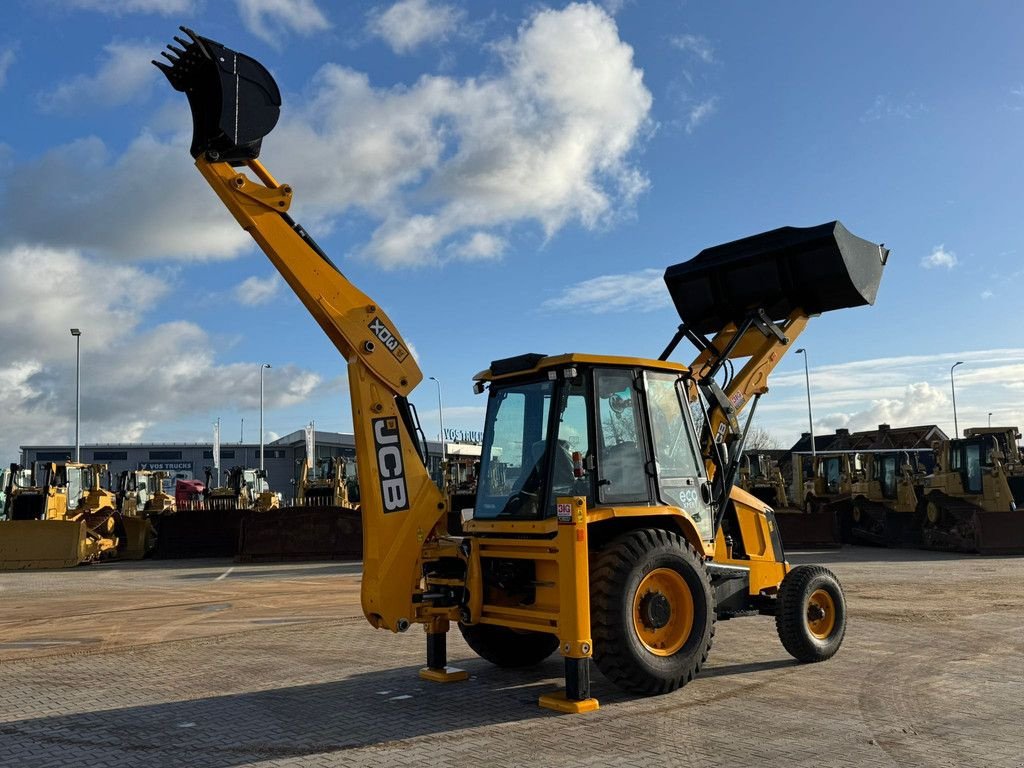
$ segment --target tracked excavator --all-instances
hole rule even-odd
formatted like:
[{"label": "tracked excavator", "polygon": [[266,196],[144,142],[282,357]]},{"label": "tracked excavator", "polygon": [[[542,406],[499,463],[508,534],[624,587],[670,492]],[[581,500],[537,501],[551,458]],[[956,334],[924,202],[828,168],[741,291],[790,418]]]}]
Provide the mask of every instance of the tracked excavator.
[{"label": "tracked excavator", "polygon": [[[258,61],[184,28],[157,65],[189,102],[194,120],[191,153],[197,169],[241,226],[249,232],[347,361],[363,519],[362,609],[370,625],[397,633],[419,623],[426,632],[426,681],[453,682],[469,675],[448,665],[446,637],[455,624],[472,650],[499,667],[530,666],[557,652],[564,658],[565,688],[540,696],[540,705],[562,712],[592,711],[591,659],[614,685],[641,694],[664,694],[697,676],[711,648],[716,620],[757,614],[773,616],[784,648],[801,662],[823,661],[837,653],[846,629],[846,603],[838,580],[824,567],[788,565],[770,506],[734,486],[749,420],[741,427],[737,415],[746,408],[752,417],[772,371],[814,314],[873,303],[889,251],[851,234],[838,222],[807,228],[787,227],[708,249],[665,272],[666,285],[683,322],[658,358],[532,353],[496,360],[476,376],[474,388],[487,402],[478,493],[463,536],[452,536],[445,527],[449,503],[428,472],[420,446],[425,442],[410,397],[423,376],[406,343],[382,307],[352,284],[289,213],[294,193],[258,160],[262,139],[278,121],[281,99],[273,77]],[[684,339],[698,349],[690,367],[668,359]]]},{"label": "tracked excavator", "polygon": [[933,446],[936,459],[935,471],[925,478],[922,493],[922,539],[925,548],[995,555],[1024,553],[1024,465],[1018,445],[1020,434],[1016,427],[967,428],[962,438],[936,442]]}]

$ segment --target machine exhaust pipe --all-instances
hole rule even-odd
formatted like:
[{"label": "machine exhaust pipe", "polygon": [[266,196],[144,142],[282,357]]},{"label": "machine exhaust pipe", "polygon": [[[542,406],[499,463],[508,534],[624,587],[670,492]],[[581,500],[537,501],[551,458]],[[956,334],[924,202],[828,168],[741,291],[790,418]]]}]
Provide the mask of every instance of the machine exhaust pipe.
[{"label": "machine exhaust pipe", "polygon": [[262,140],[275,126],[280,115],[281,97],[275,80],[264,66],[249,56],[236,52],[217,42],[201,36],[182,25],[181,30],[190,40],[174,37],[175,45],[171,44],[161,54],[167,61],[153,61],[175,89],[186,94],[193,117],[193,136],[190,152],[196,158],[203,154],[211,161],[222,161],[240,164],[259,156]]}]

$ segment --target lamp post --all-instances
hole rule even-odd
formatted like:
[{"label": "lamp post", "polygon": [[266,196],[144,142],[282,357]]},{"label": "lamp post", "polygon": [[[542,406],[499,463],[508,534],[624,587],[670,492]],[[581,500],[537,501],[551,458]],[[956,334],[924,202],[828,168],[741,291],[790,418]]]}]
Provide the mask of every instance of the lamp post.
[{"label": "lamp post", "polygon": [[81,330],[77,328],[71,328],[70,333],[76,340],[76,412],[75,435],[75,462],[80,464],[80,346]]},{"label": "lamp post", "polygon": [[952,398],[954,421],[954,438],[958,438],[959,435],[955,395],[955,384],[953,372],[954,372],[955,368],[963,364],[963,361],[958,361],[951,366],[950,375]]},{"label": "lamp post", "polygon": [[990,429],[991,425],[991,418],[993,414],[992,412],[988,412],[988,426]]},{"label": "lamp post", "polygon": [[441,458],[443,464],[446,458],[446,451],[444,431],[443,420],[443,409],[441,393],[441,386],[439,380],[432,376],[429,379],[434,381],[437,386],[439,414],[441,445]]},{"label": "lamp post", "polygon": [[807,396],[809,425],[810,433],[811,450],[812,460],[816,455],[815,439],[814,434],[809,377],[808,356],[805,348],[796,349],[796,354],[802,354],[805,366],[805,377]]},{"label": "lamp post", "polygon": [[260,471],[264,470],[264,371],[272,367],[269,363],[263,363],[260,368],[260,423],[259,428],[260,434],[259,465]]}]

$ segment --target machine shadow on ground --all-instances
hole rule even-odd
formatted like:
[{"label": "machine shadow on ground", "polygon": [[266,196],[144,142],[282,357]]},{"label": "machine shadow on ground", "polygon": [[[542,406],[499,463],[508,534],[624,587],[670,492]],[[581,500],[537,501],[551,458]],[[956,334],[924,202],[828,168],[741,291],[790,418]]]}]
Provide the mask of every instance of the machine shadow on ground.
[{"label": "machine shadow on ground", "polygon": [[[476,658],[457,662],[471,673],[470,681],[443,686],[418,680],[418,665],[359,674],[337,681],[188,700],[20,720],[0,724],[0,739],[28,754],[45,746],[46,754],[78,764],[93,757],[104,765],[135,764],[162,765],[199,764],[213,768],[228,768],[266,759],[299,758],[319,753],[340,752],[462,730],[563,716],[538,707],[538,695],[555,690],[562,672],[561,658],[555,655],[537,667],[520,671],[500,670]],[[792,666],[796,663],[788,659],[710,667],[700,676],[709,678],[746,674]],[[605,708],[637,698],[616,689],[595,668],[593,691]],[[698,704],[700,697],[686,699],[685,704]]]}]

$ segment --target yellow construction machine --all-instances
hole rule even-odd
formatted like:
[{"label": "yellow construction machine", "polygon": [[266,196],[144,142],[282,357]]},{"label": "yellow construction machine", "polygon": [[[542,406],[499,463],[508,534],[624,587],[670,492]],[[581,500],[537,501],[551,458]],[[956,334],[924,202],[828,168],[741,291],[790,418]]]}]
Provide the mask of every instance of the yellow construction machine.
[{"label": "yellow construction machine", "polygon": [[[746,433],[736,417],[746,406],[752,416],[772,371],[813,314],[873,303],[889,251],[852,235],[838,222],[807,228],[783,228],[713,248],[667,270],[664,279],[683,322],[659,358],[528,354],[497,360],[475,377],[475,391],[487,396],[480,476],[474,512],[461,537],[447,532],[448,498],[432,480],[422,453],[423,434],[409,397],[423,376],[408,346],[382,308],[350,282],[290,214],[292,188],[277,181],[258,159],[261,141],[279,119],[280,95],[271,74],[255,60],[186,29],[157,65],[191,104],[194,130],[191,151],[196,167],[241,226],[251,234],[348,363],[363,525],[362,609],[372,626],[400,633],[419,623],[427,631],[424,679],[448,683],[468,675],[447,665],[446,636],[453,623],[476,653],[502,667],[534,665],[557,651],[564,658],[565,690],[540,697],[541,705],[567,713],[596,709],[590,688],[591,658],[613,684],[644,695],[675,691],[699,673],[710,651],[716,619],[771,614],[785,649],[802,662],[822,661],[837,652],[846,630],[846,606],[841,586],[827,568],[787,564],[771,507],[734,486]],[[668,359],[684,338],[698,347],[690,367]]]},{"label": "yellow construction machine", "polygon": [[992,554],[1024,554],[1024,473],[1019,446],[1020,433],[1016,427],[967,428],[963,438],[936,442],[933,446],[936,458],[935,471],[924,479],[922,533],[925,548]]},{"label": "yellow construction machine", "polygon": [[784,478],[777,461],[773,460],[769,455],[762,453],[749,453],[745,454],[738,473],[737,485],[741,488],[768,504],[774,509],[787,507],[789,503]]},{"label": "yellow construction machine", "polygon": [[107,465],[71,463],[36,462],[31,469],[31,478],[26,485],[14,485],[8,504],[9,518],[0,523],[0,570],[12,570],[68,567],[116,556],[119,542],[114,495],[100,484]]},{"label": "yellow construction machine", "polygon": [[308,458],[304,462],[296,490],[295,506],[329,506],[351,508],[357,508],[358,504],[351,496],[358,498],[358,493],[352,494],[350,492],[355,484],[349,476],[348,462],[343,457],[327,457],[319,460],[314,470]]},{"label": "yellow construction machine", "polygon": [[206,506],[210,509],[267,511],[281,506],[281,494],[271,490],[267,481],[267,476],[264,470],[236,466],[228,470],[225,486],[211,487],[211,473],[207,469],[207,483]]},{"label": "yellow construction machine", "polygon": [[122,471],[118,478],[117,506],[122,515],[143,516],[174,513],[176,509],[175,498],[164,489],[169,480],[169,474],[163,471],[143,470],[139,469]]},{"label": "yellow construction machine", "polygon": [[847,531],[851,542],[893,547],[918,545],[921,541],[921,531],[919,511],[920,491],[926,477],[917,455],[919,451],[915,449],[879,449],[870,451],[859,451],[853,454],[853,466],[848,509],[844,512],[848,517],[842,523],[843,529]]}]

